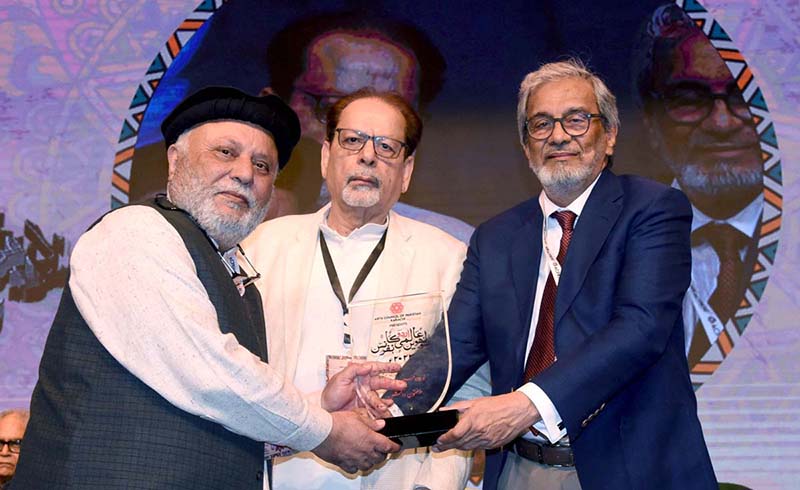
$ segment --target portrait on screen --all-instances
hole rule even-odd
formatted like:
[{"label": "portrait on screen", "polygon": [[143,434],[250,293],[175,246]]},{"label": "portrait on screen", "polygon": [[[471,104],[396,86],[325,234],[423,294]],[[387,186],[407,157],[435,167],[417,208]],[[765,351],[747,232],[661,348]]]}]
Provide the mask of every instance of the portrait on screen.
[{"label": "portrait on screen", "polygon": [[682,190],[689,198],[693,208],[692,241],[692,284],[684,300],[684,322],[689,363],[694,367],[717,339],[725,323],[735,316],[753,272],[758,252],[758,234],[763,206],[763,163],[756,123],[739,86],[718,51],[704,33],[681,8],[669,3],[655,10],[644,26],[635,76],[637,92],[643,108],[643,121],[653,158],[666,168],[667,182]]}]

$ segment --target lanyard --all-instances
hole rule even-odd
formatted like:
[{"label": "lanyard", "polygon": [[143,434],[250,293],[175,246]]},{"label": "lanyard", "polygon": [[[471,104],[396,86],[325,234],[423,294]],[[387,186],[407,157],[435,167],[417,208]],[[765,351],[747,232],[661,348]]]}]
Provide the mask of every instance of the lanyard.
[{"label": "lanyard", "polygon": [[708,303],[701,298],[695,286],[694,271],[692,271],[692,280],[689,289],[687,293],[696,312],[697,318],[701,323],[709,341],[712,345],[716,341],[721,333],[724,329],[724,324]]},{"label": "lanyard", "polygon": [[319,231],[319,237],[322,255],[327,274],[334,293],[341,304],[344,321],[344,332],[343,343],[346,348],[351,347],[352,339],[348,323],[349,313],[348,304],[352,300],[374,266],[384,249],[388,227],[372,251],[358,274],[351,288],[347,300],[345,300],[342,287],[340,282],[325,239],[322,230]]}]

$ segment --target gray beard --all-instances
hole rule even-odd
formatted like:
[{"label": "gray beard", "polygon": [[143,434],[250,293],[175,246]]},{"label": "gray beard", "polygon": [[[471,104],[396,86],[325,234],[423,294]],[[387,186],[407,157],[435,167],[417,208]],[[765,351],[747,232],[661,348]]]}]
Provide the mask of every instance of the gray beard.
[{"label": "gray beard", "polygon": [[763,177],[760,169],[744,171],[734,169],[729,163],[719,163],[716,167],[714,172],[710,174],[704,172],[695,164],[670,165],[678,181],[683,189],[708,196],[716,196],[738,192],[744,189],[751,189],[755,186],[763,186]]},{"label": "gray beard", "polygon": [[[226,186],[218,183],[210,187],[203,185],[185,163],[180,163],[181,167],[175,175],[183,175],[168,182],[169,199],[178,207],[189,213],[199,225],[218,245],[221,251],[226,251],[232,248],[253,231],[265,219],[269,206],[269,201],[262,206],[258,205],[249,189],[232,181]],[[218,213],[213,200],[216,193],[224,190],[232,190],[247,197],[249,204],[249,209],[242,218],[236,218]]]},{"label": "gray beard", "polygon": [[584,185],[591,176],[592,172],[592,167],[584,165],[574,168],[559,165],[555,167],[533,167],[534,173],[544,189],[556,195],[562,195],[571,193],[576,189]]},{"label": "gray beard", "polygon": [[380,199],[380,189],[364,186],[358,186],[361,188],[353,188],[347,185],[342,192],[342,199],[349,207],[367,208],[376,205]]}]

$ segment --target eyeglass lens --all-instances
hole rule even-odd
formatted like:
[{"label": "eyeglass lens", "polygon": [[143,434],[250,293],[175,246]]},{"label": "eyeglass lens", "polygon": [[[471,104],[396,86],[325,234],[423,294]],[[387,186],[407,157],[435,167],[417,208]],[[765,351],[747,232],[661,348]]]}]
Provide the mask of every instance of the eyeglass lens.
[{"label": "eyeglass lens", "polygon": [[375,153],[380,156],[386,158],[393,158],[399,155],[405,144],[392,138],[381,136],[370,136],[358,130],[340,128],[336,130],[339,134],[339,143],[342,148],[352,151],[360,151],[364,146],[368,140],[372,139]]},{"label": "eyeglass lens", "polygon": [[246,255],[244,251],[240,245],[237,245],[240,254],[244,259],[249,267],[253,271],[253,275],[238,274],[238,276],[242,277],[242,286],[246,287],[252,284],[257,280],[261,278],[261,274],[257,271],[250,260]]},{"label": "eyeglass lens", "polygon": [[9,450],[11,453],[20,453],[21,440],[17,439],[15,440],[0,440],[0,452],[7,445]]},{"label": "eyeglass lens", "polygon": [[748,106],[739,90],[731,87],[724,94],[713,94],[709,87],[677,87],[666,92],[663,96],[664,107],[667,115],[677,122],[694,123],[701,121],[710,114],[715,100],[719,99],[724,101],[730,113],[742,120],[750,120],[752,116]]},{"label": "eyeglass lens", "polygon": [[560,118],[554,118],[550,116],[544,115],[535,116],[527,121],[527,128],[530,135],[535,139],[540,140],[548,138],[552,133],[555,127],[556,122],[560,123],[564,131],[571,136],[580,136],[584,134],[588,131],[592,115],[581,112],[571,112]]}]

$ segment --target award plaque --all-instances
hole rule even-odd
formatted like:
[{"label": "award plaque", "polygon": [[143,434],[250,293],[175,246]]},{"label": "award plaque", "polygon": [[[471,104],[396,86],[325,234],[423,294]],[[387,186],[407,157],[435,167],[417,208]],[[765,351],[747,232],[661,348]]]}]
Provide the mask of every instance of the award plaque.
[{"label": "award plaque", "polygon": [[438,437],[457,424],[458,412],[454,410],[436,411],[444,399],[449,387],[452,369],[451,354],[449,346],[449,329],[442,292],[410,295],[376,300],[354,302],[349,307],[349,320],[353,334],[353,356],[365,357],[369,361],[392,362],[405,366],[396,376],[407,383],[406,390],[383,393],[381,397],[393,399],[394,403],[391,411],[396,416],[385,419],[386,425],[380,432],[401,445],[404,449],[433,445]]}]

